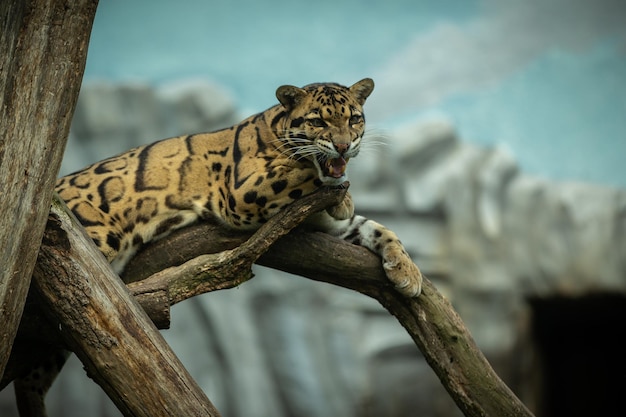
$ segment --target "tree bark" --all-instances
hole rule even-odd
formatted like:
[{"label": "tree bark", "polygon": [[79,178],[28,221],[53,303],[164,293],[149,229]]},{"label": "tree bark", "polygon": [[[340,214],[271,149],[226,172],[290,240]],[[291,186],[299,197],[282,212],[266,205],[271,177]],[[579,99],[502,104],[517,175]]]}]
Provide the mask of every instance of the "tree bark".
[{"label": "tree bark", "polygon": [[83,74],[89,37],[97,3],[91,0],[16,0],[0,2],[0,95],[2,114],[0,122],[0,324],[0,375],[3,374],[19,323],[49,209],[53,187],[61,162],[68,133]]},{"label": "tree bark", "polygon": [[59,199],[54,201],[33,277],[33,283],[45,304],[45,308],[61,326],[61,335],[64,341],[77,355],[90,375],[104,390],[125,416],[220,416],[217,411],[171,350],[160,333],[131,295],[80,225]]}]

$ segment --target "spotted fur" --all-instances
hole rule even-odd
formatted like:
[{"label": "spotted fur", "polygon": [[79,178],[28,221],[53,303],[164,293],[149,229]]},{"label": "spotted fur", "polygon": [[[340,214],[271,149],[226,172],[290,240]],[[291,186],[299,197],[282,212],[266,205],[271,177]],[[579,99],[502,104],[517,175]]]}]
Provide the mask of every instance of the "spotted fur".
[{"label": "spotted fur", "polygon": [[[153,143],[104,160],[58,180],[56,189],[118,274],[142,245],[166,235],[172,231],[203,219],[214,218],[230,228],[254,230],[293,201],[325,184],[340,184],[347,179],[345,171],[348,161],[358,155],[365,129],[363,105],[374,88],[373,80],[366,78],[349,87],[331,83],[310,84],[304,87],[282,86],[277,89],[278,104],[231,127],[215,132],[181,136]],[[381,256],[383,265],[389,279],[402,294],[412,297],[421,293],[421,274],[394,233],[380,224],[355,214],[349,193],[340,205],[312,217],[309,222],[323,231],[366,247]]]}]

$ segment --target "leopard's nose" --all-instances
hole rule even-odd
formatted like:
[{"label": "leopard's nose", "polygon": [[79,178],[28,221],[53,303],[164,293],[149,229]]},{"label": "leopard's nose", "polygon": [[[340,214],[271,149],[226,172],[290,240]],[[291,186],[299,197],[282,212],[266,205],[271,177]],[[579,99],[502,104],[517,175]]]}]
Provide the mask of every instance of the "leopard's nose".
[{"label": "leopard's nose", "polygon": [[335,143],[334,146],[338,153],[342,155],[348,150],[349,144],[345,143]]}]

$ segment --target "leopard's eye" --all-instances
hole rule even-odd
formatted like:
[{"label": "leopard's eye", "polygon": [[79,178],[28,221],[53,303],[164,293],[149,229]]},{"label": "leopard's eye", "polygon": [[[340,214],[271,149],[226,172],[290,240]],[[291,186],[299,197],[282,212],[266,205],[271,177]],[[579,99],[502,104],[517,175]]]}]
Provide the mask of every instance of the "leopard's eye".
[{"label": "leopard's eye", "polygon": [[320,128],[322,127],[326,127],[327,125],[322,118],[311,118],[306,121],[311,124],[311,126]]},{"label": "leopard's eye", "polygon": [[349,124],[351,125],[355,125],[361,123],[363,120],[363,116],[361,115],[352,115],[349,120]]}]

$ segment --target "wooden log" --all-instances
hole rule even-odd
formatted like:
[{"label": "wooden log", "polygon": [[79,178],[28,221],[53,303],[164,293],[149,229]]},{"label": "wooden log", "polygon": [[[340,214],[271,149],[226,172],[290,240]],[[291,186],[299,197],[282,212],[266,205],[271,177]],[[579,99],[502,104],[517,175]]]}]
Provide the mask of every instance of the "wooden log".
[{"label": "wooden log", "polygon": [[45,234],[33,277],[33,284],[41,296],[47,312],[61,324],[61,334],[66,344],[77,354],[90,376],[101,386],[125,416],[219,416],[217,411],[171,350],[161,335],[95,246],[75,219],[60,200],[55,200],[48,221]]},{"label": "wooden log", "polygon": [[46,220],[54,184],[61,162],[69,129],[83,74],[89,37],[97,3],[91,0],[2,0],[0,4],[0,251],[0,358],[0,375],[3,375],[23,309]]},{"label": "wooden log", "polygon": [[[229,249],[213,254],[201,254],[179,266],[160,270],[148,278],[139,281],[139,276],[124,275],[126,281],[130,281],[129,288],[135,294],[140,293],[146,295],[153,289],[158,293],[164,288],[169,289],[170,304],[174,304],[196,295],[220,289],[230,288],[239,285],[252,277],[252,266],[275,242],[301,223],[312,214],[338,204],[343,200],[349,186],[347,182],[339,187],[323,187],[316,192],[301,198],[288,206],[278,215],[271,218],[257,231],[247,239],[244,233],[231,234],[227,241],[235,244],[239,238],[240,244],[233,249]],[[158,260],[151,259],[150,249],[139,258],[150,262],[152,267],[161,268],[165,256]],[[145,275],[149,268],[145,266],[138,269],[130,268],[135,273]],[[187,254],[192,243],[187,241],[187,249],[177,253]],[[206,253],[207,247],[196,247],[197,251]],[[222,229],[222,236],[229,235],[226,230]],[[220,242],[212,238],[212,245]],[[208,224],[209,228],[220,226]]]}]

